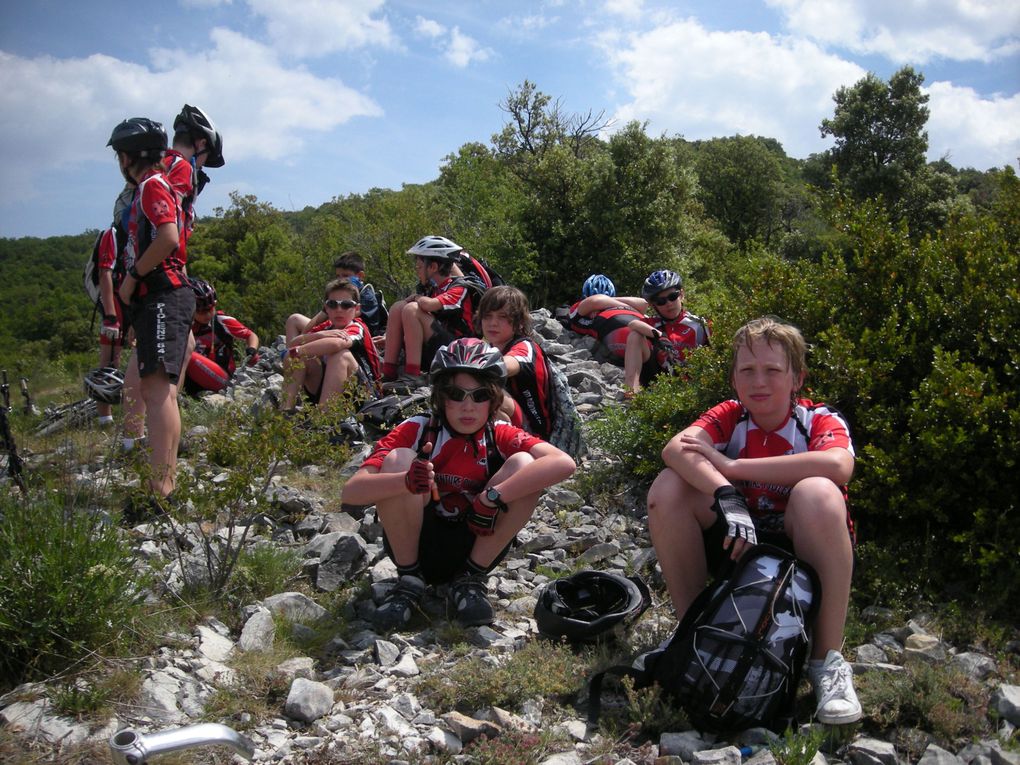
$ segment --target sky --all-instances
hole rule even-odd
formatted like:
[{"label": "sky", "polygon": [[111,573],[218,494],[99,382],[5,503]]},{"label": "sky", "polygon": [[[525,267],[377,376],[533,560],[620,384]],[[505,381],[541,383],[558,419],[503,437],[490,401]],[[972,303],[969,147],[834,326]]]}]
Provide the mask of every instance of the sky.
[{"label": "sky", "polygon": [[228,205],[231,191],[251,194],[281,210],[298,210],[375,188],[395,189],[435,179],[446,158],[467,142],[489,143],[506,121],[500,104],[527,79],[559,102],[564,113],[603,113],[610,133],[637,119],[650,134],[700,139],[751,134],[779,139],[788,155],[801,159],[831,147],[833,139],[820,137],[819,124],[833,113],[833,93],[872,72],[885,80],[905,64],[924,74],[929,103],[929,159],[947,158],[956,167],[1017,167],[1020,150],[1020,2],[1009,0],[489,0],[133,0],[2,0],[0,12],[0,237],[70,235],[108,225],[122,180],[107,141],[114,125],[130,116],[147,116],[170,126],[185,102],[205,109],[223,135],[226,166],[208,172],[212,179],[195,206],[200,217]]}]

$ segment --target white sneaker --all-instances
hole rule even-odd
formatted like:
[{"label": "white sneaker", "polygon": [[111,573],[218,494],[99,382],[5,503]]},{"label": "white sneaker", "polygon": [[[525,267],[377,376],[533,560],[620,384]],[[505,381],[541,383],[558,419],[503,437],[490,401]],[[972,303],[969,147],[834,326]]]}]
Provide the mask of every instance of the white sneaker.
[{"label": "white sneaker", "polygon": [[809,667],[809,677],[815,691],[817,706],[815,715],[818,721],[824,724],[839,725],[859,721],[862,716],[862,709],[853,686],[853,669],[838,651],[831,649],[820,667]]}]

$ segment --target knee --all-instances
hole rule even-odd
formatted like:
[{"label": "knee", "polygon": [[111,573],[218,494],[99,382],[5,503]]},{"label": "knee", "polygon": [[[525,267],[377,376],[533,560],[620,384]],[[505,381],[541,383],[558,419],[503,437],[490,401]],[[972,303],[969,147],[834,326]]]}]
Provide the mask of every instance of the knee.
[{"label": "knee", "polygon": [[682,512],[687,503],[683,502],[682,498],[688,485],[673,469],[667,468],[658,475],[650,488],[647,496],[649,523],[661,522],[668,517],[678,512]]},{"label": "knee", "polygon": [[793,487],[785,513],[787,523],[794,527],[804,527],[809,525],[815,528],[845,527],[846,523],[846,505],[841,488],[827,478],[811,477],[800,481]]},{"label": "knee", "polygon": [[406,448],[399,448],[392,450],[384,459],[379,472],[388,473],[406,472],[410,466],[412,460],[416,457],[416,453],[412,449]]}]

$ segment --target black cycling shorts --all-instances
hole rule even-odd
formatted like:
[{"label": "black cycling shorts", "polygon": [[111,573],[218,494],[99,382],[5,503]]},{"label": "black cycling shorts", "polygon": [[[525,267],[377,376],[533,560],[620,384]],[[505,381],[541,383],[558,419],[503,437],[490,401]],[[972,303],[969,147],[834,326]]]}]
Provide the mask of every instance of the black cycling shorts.
[{"label": "black cycling shorts", "polygon": [[[439,584],[451,581],[463,571],[477,537],[472,533],[464,519],[451,521],[438,517],[431,502],[424,509],[423,523],[418,548],[418,562],[422,571],[423,579],[429,584]],[[511,540],[489,565],[487,573],[495,568],[507,555],[515,540]],[[393,560],[392,550],[384,532],[383,537],[384,551]]]},{"label": "black cycling shorts", "polygon": [[135,333],[139,374],[143,377],[161,370],[165,372],[172,383],[177,383],[182,374],[187,345],[195,310],[195,294],[189,286],[176,289],[149,292],[143,297],[133,300],[129,309],[132,327]]}]

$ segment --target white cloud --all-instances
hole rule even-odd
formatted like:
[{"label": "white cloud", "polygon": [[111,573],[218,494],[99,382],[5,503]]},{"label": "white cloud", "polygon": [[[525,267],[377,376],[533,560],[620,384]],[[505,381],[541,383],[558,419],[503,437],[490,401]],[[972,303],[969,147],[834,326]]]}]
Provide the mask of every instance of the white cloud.
[{"label": "white cloud", "polygon": [[415,22],[415,32],[420,36],[431,38],[437,38],[444,34],[446,30],[444,26],[433,20],[417,16]]},{"label": "white cloud", "polygon": [[368,46],[398,47],[398,43],[386,19],[372,17],[384,4],[384,0],[286,0],[247,0],[249,6],[255,14],[264,18],[269,35],[280,52],[299,57],[314,57],[338,51],[355,49]]},{"label": "white cloud", "polygon": [[947,155],[953,165],[959,167],[969,166],[981,170],[1008,164],[1016,166],[1020,153],[1020,94],[984,98],[969,88],[956,86],[947,82],[936,82],[925,89],[929,96],[930,115],[927,127],[929,138],[929,159],[934,160]]},{"label": "white cloud", "polygon": [[633,20],[640,18],[642,13],[644,4],[643,0],[605,0],[604,5],[604,10],[609,14]]},{"label": "white cloud", "polygon": [[853,84],[866,73],[861,67],[829,54],[807,41],[773,37],[764,33],[708,31],[693,19],[664,24],[649,32],[604,37],[601,44],[622,88],[630,93],[630,102],[620,107],[614,117],[619,126],[631,120],[649,121],[649,131],[681,134],[691,140],[738,134],[755,134],[778,139],[790,156],[803,157],[832,145],[819,137],[818,124],[833,113],[832,95],[840,86]]},{"label": "white cloud", "polygon": [[33,193],[33,181],[43,174],[85,161],[114,161],[105,144],[114,125],[128,116],[149,116],[169,125],[180,104],[152,97],[154,93],[188,93],[188,101],[206,109],[224,136],[224,151],[227,162],[247,160],[285,161],[300,151],[305,134],[331,130],[358,116],[380,116],[382,111],[376,103],[333,78],[318,77],[302,68],[286,69],[272,49],[223,28],[211,31],[211,45],[202,54],[166,49],[151,52],[151,67],[100,55],[77,59],[58,59],[47,56],[28,59],[0,51],[0,156],[4,157],[5,184],[0,185],[0,201],[6,202],[18,196]]},{"label": "white cloud", "polygon": [[1020,3],[1012,0],[856,0],[765,0],[784,14],[789,31],[807,36],[825,45],[840,46],[857,53],[882,55],[897,63],[925,63],[933,59],[989,61],[1014,54],[1020,49]]},{"label": "white cloud", "polygon": [[458,68],[465,68],[474,61],[486,61],[492,56],[492,51],[486,48],[481,47],[476,40],[462,33],[458,27],[449,30],[441,24],[433,20],[418,16],[415,20],[414,30],[417,35],[432,40],[432,47],[436,50],[441,52],[444,59],[452,65]]}]

